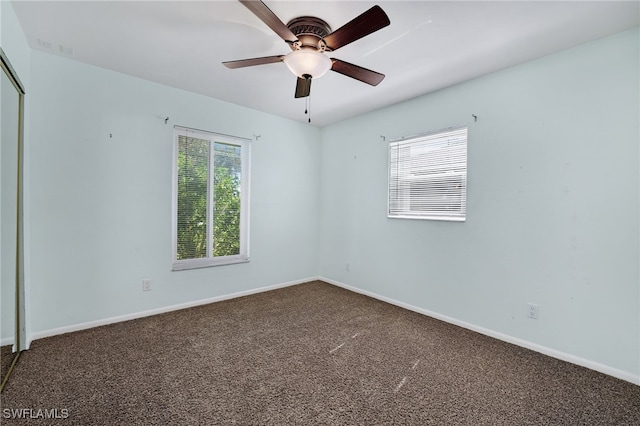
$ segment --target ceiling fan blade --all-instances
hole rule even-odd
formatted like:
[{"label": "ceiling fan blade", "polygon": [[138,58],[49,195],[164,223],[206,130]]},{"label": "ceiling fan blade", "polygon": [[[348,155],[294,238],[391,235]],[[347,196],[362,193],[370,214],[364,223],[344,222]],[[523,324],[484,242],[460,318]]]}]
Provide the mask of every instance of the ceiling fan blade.
[{"label": "ceiling fan blade", "polygon": [[385,75],[359,66],[337,59],[331,58],[333,64],[331,70],[371,85],[376,87],[385,77]]},{"label": "ceiling fan blade", "polygon": [[306,78],[298,77],[296,87],[295,94],[295,98],[297,98],[308,97],[310,94],[310,90],[312,78],[310,77]]},{"label": "ceiling fan blade", "polygon": [[281,20],[261,1],[257,0],[238,0],[278,35],[284,40],[290,44],[298,40],[297,38]]},{"label": "ceiling fan blade", "polygon": [[380,7],[376,5],[333,32],[324,38],[325,44],[332,50],[336,50],[346,45],[389,25],[390,21],[387,15]]},{"label": "ceiling fan blade", "polygon": [[246,67],[273,63],[282,62],[285,56],[283,55],[279,55],[277,56],[273,56],[253,58],[240,60],[222,62],[228,68],[233,69]]}]

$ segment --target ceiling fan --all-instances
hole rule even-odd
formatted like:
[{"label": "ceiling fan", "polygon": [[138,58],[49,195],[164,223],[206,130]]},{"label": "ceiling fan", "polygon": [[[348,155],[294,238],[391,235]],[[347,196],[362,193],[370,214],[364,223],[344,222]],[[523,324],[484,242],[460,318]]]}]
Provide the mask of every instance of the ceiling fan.
[{"label": "ceiling fan", "polygon": [[321,19],[310,16],[294,18],[285,25],[261,0],[238,0],[287,43],[292,51],[285,55],[270,56],[223,62],[225,66],[232,69],[273,63],[284,62],[297,77],[295,98],[309,97],[312,78],[320,77],[330,70],[374,86],[378,85],[384,78],[383,74],[325,55],[385,27],[390,24],[389,18],[379,6],[374,6],[333,32],[328,24]]}]

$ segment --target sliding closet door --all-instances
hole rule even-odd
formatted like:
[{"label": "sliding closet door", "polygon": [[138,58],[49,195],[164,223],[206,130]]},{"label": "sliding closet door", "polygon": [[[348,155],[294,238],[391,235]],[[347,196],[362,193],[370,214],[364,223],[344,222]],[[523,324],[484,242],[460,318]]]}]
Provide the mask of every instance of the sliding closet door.
[{"label": "sliding closet door", "polygon": [[20,113],[19,112],[19,94],[6,73],[2,71],[0,86],[0,210],[0,240],[1,332],[1,345],[15,344],[16,332],[16,301],[17,257],[18,219],[17,215],[18,193],[18,150]]},{"label": "sliding closet door", "polygon": [[22,220],[22,170],[24,89],[3,50],[0,47],[0,64],[1,68],[0,79],[0,342],[1,348],[0,355],[1,377],[0,392],[4,389],[19,357],[20,353],[25,347],[24,316],[24,279]]}]

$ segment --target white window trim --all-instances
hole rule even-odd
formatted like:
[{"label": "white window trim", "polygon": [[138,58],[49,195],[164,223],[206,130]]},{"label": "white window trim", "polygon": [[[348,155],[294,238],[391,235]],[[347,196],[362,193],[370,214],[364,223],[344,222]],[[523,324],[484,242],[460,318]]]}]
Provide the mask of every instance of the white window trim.
[{"label": "white window trim", "polygon": [[[179,126],[174,126],[172,166],[172,271],[177,271],[218,266],[242,263],[250,262],[249,232],[250,192],[250,173],[251,167],[250,162],[251,158],[250,149],[252,140],[243,138]],[[240,228],[240,255],[222,256],[193,259],[177,259],[177,207],[178,199],[177,195],[178,161],[178,139],[179,135],[211,140],[211,142],[220,142],[242,146],[242,162],[241,199]],[[210,224],[212,220],[209,212],[207,220]],[[209,246],[207,250],[209,255]]]},{"label": "white window trim", "polygon": [[[393,219],[411,219],[428,220],[451,221],[462,222],[466,221],[466,202],[467,180],[467,154],[468,128],[465,126],[459,126],[421,134],[396,139],[389,142],[387,201],[387,217]],[[461,207],[459,213],[423,213],[419,211],[414,212],[410,211],[392,213],[392,199],[391,195],[392,181],[392,149],[405,145],[409,145],[426,141],[430,139],[437,139],[448,134],[455,135],[464,134],[465,145],[464,146],[464,171],[460,173],[456,171],[448,171],[444,174],[451,176],[463,174],[464,178],[464,186],[461,192]],[[404,200],[410,202],[410,197]]]}]

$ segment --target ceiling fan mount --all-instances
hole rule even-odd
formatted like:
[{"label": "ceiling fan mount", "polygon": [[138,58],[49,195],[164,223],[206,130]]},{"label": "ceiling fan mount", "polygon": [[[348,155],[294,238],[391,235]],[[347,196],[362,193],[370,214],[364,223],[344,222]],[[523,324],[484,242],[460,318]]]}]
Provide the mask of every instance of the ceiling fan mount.
[{"label": "ceiling fan mount", "polygon": [[325,21],[319,18],[310,16],[303,16],[291,20],[286,24],[289,29],[297,38],[297,42],[292,43],[292,49],[306,47],[313,47],[321,51],[329,51],[323,39],[331,33],[331,28]]},{"label": "ceiling fan mount", "polygon": [[225,66],[232,69],[273,63],[284,62],[297,77],[297,83],[295,93],[296,98],[309,97],[312,78],[320,77],[330,70],[373,86],[377,85],[385,78],[383,74],[334,58],[327,57],[324,52],[331,52],[383,28],[390,24],[389,18],[377,4],[333,32],[329,25],[322,19],[311,16],[304,16],[292,19],[286,26],[261,0],[238,0],[248,9],[287,43],[292,51],[286,55],[279,55],[222,62]]}]

